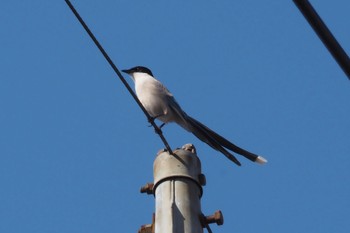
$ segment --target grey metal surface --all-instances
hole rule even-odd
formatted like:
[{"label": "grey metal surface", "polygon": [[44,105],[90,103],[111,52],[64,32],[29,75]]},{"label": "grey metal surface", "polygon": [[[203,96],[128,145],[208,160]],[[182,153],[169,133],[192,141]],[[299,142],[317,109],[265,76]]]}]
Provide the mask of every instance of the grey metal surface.
[{"label": "grey metal surface", "polygon": [[174,150],[174,156],[166,152],[160,152],[154,162],[154,192],[156,201],[155,205],[156,209],[155,218],[155,233],[203,233],[203,228],[200,221],[201,211],[200,198],[202,193],[201,184],[200,186],[201,166],[200,161],[196,155],[194,147],[191,145],[186,145],[185,149]]}]

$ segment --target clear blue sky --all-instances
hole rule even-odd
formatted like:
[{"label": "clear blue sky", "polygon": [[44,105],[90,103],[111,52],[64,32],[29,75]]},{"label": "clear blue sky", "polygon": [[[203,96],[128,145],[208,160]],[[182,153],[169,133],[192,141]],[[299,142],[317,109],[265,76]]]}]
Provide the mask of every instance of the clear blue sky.
[{"label": "clear blue sky", "polygon": [[[202,201],[202,211],[208,215],[219,209],[224,212],[225,223],[222,227],[212,226],[215,233],[294,232],[350,233],[350,85],[349,81],[291,0],[202,1],[76,0],[73,3],[119,68],[123,69],[138,65],[148,66],[153,72],[174,94],[187,113],[203,122],[240,146],[266,157],[270,162],[265,166],[259,166],[239,157],[244,166],[237,167],[220,154],[175,125],[165,126],[164,133],[173,148],[190,142],[196,145],[207,180]],[[131,97],[63,1],[3,1],[0,5],[1,50],[0,87],[0,233],[55,233],[137,232],[140,225],[150,223],[154,207],[153,197],[139,194],[139,189],[144,183],[152,181],[152,166],[155,155],[163,145]],[[312,3],[346,51],[350,54],[350,2],[346,0],[322,1]]]}]

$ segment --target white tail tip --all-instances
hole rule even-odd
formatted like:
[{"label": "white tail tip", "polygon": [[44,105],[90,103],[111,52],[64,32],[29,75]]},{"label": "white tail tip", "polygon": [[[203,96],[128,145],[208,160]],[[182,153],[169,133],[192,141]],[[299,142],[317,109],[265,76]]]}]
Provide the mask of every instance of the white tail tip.
[{"label": "white tail tip", "polygon": [[267,161],[264,157],[260,156],[258,156],[255,161],[256,163],[263,164],[267,163]]}]

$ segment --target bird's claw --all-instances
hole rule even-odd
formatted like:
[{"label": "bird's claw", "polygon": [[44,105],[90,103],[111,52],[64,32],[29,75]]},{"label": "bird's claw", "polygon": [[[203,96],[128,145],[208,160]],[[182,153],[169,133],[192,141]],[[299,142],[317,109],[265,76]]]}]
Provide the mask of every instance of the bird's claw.
[{"label": "bird's claw", "polygon": [[150,124],[149,126],[148,124],[148,127],[152,127],[154,123],[154,122],[157,117],[155,117],[149,116],[148,121]]},{"label": "bird's claw", "polygon": [[148,125],[148,127],[153,127],[151,126],[156,125],[159,129],[159,130],[167,123],[163,123],[159,126],[158,127],[155,123],[154,125],[155,118],[156,119],[161,116],[165,114],[160,114],[154,117],[151,116],[148,118],[148,122],[152,124]]},{"label": "bird's claw", "polygon": [[160,136],[162,133],[162,131],[160,127],[159,129],[158,125],[156,128],[155,126],[155,133],[159,134]]}]

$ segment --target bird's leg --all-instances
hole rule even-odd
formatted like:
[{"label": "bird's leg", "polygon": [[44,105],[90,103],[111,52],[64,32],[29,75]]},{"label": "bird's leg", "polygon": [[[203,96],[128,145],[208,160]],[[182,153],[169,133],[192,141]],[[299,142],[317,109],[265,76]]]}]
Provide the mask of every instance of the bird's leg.
[{"label": "bird's leg", "polygon": [[166,123],[162,123],[160,126],[156,125],[158,127],[155,127],[155,132],[158,134],[162,134],[162,130],[161,130],[164,125],[165,127]]},{"label": "bird's leg", "polygon": [[164,123],[159,126],[158,125],[154,123],[155,119],[157,119],[159,117],[164,115],[165,114],[160,114],[154,117],[150,116],[149,120],[148,118],[149,123],[151,123],[151,125],[149,125],[149,127],[154,126],[155,130],[156,133],[160,135],[162,134],[161,128],[167,123]]},{"label": "bird's leg", "polygon": [[155,129],[155,133],[159,135],[162,135],[163,134],[161,128],[157,126],[153,129]]},{"label": "bird's leg", "polygon": [[[153,116],[155,117],[151,116],[148,118],[148,122],[152,124],[148,126],[150,127],[154,124],[151,123],[154,123],[155,119],[157,119],[159,117],[164,115],[165,114],[160,114],[155,116]],[[162,128],[165,123],[163,124],[158,128]]]},{"label": "bird's leg", "polygon": [[165,127],[166,123],[162,123],[159,127],[161,129],[164,125]]}]

